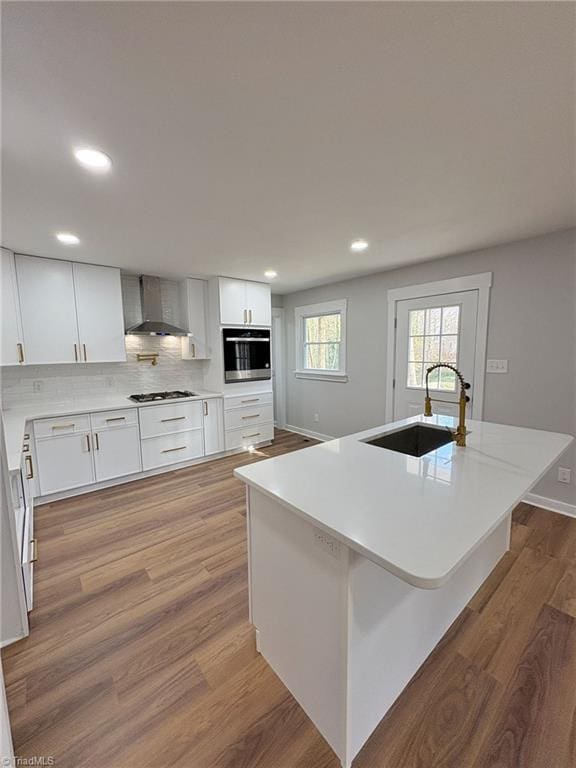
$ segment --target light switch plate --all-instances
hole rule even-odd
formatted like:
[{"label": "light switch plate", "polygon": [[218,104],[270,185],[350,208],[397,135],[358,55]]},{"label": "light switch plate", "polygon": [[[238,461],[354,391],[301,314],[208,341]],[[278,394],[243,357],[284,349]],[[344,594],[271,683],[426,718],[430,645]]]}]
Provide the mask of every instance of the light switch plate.
[{"label": "light switch plate", "polygon": [[508,359],[488,359],[487,362],[486,373],[508,373]]}]

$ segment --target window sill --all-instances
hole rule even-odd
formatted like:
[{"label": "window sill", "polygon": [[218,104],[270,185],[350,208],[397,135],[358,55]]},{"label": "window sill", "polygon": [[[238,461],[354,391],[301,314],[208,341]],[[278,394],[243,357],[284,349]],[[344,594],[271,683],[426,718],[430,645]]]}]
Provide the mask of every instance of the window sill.
[{"label": "window sill", "polygon": [[346,373],[338,372],[309,371],[297,370],[294,373],[295,377],[301,379],[306,379],[327,381],[345,383],[348,381],[348,377]]}]

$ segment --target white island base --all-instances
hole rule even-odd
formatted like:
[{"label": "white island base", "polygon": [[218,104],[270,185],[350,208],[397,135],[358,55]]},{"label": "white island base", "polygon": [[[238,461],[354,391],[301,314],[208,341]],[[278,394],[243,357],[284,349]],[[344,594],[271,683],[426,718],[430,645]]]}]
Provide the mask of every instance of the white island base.
[{"label": "white island base", "polygon": [[510,515],[505,518],[438,589],[424,589],[412,586],[287,509],[277,501],[252,487],[247,487],[251,623],[257,628],[257,647],[338,756],[344,768],[348,768],[387,711],[509,547]]}]

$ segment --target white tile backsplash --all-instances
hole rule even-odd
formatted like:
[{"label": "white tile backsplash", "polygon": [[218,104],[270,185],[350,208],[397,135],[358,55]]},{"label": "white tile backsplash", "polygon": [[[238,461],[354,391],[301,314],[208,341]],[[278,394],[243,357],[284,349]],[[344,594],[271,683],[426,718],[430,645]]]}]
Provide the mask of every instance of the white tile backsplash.
[{"label": "white tile backsplash", "polygon": [[[104,396],[118,393],[125,394],[173,389],[201,389],[204,385],[205,361],[187,361],[181,359],[181,340],[177,337],[148,337],[126,336],[127,361],[123,363],[86,363],[33,366],[13,366],[0,368],[2,403],[5,408],[49,401],[66,401],[94,396]],[[136,356],[138,352],[143,353],[157,352],[159,356],[157,366],[153,366],[148,362],[138,362]]]}]

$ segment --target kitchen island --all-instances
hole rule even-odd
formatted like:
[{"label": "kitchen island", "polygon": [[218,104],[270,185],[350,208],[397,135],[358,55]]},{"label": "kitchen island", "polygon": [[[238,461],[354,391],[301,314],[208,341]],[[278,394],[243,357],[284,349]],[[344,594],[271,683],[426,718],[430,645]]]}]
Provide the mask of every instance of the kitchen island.
[{"label": "kitchen island", "polygon": [[366,442],[414,424],[454,429],[455,420],[446,416],[418,416],[237,469],[234,474],[247,484],[250,599],[250,619],[256,628],[258,649],[305,710],[344,765],[348,768],[378,723],[509,547],[511,511],[573,441],[572,436],[474,421],[468,423],[467,447],[459,448],[452,441],[418,458]]}]

